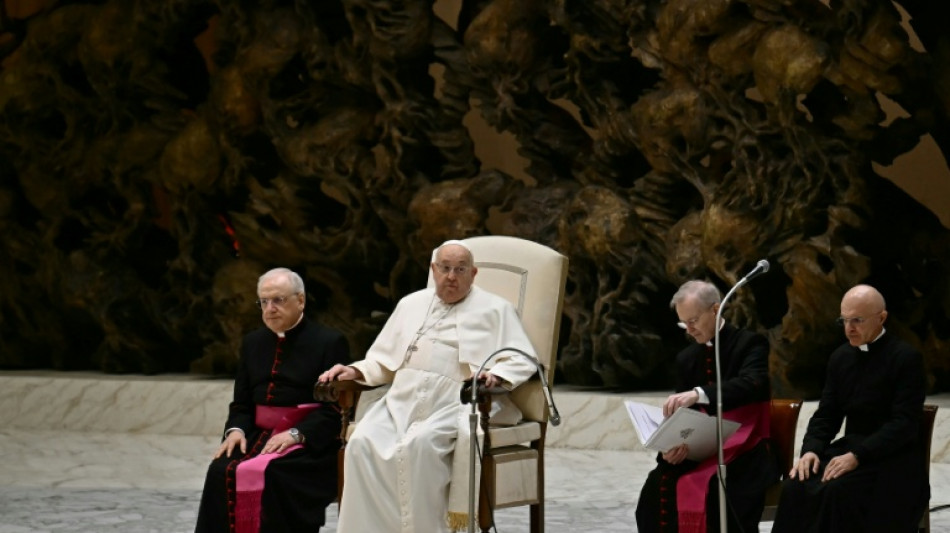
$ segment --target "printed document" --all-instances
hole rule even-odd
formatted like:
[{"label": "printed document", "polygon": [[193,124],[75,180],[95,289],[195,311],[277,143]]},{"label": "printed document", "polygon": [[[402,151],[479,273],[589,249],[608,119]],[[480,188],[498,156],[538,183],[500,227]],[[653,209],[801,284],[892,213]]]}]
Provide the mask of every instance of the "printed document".
[{"label": "printed document", "polygon": [[[671,417],[664,419],[661,407],[654,406],[626,399],[625,405],[631,421],[643,446],[658,452],[665,452],[684,442],[690,447],[687,458],[694,461],[701,461],[717,453],[716,428],[716,417],[688,408],[677,409]],[[723,419],[722,426],[724,441],[740,427],[739,423]]]}]

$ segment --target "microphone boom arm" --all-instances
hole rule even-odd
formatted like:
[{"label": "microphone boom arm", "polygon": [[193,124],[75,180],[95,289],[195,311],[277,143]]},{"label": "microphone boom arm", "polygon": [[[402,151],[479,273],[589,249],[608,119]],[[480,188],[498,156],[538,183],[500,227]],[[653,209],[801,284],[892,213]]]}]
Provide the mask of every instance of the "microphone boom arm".
[{"label": "microphone boom arm", "polygon": [[757,276],[768,272],[770,265],[768,261],[764,259],[759,261],[754,269],[737,283],[725,296],[722,300],[716,315],[715,330],[715,342],[716,392],[716,415],[718,464],[717,469],[719,493],[720,533],[727,533],[726,496],[726,472],[724,458],[722,424],[722,388],[720,342],[720,325],[722,321],[722,313],[729,298],[741,287]]},{"label": "microphone boom arm", "polygon": [[475,385],[480,374],[484,371],[486,364],[490,362],[495,356],[505,352],[510,352],[523,357],[532,363],[535,367],[542,384],[542,390],[547,404],[549,408],[549,421],[554,426],[559,426],[561,419],[559,413],[554,403],[552,393],[546,375],[546,370],[543,365],[537,358],[522,350],[510,347],[504,347],[490,354],[480,365],[473,378],[473,384],[471,396],[471,402],[474,406],[477,402],[477,388]]},{"label": "microphone boom arm", "polygon": [[522,356],[534,364],[541,381],[544,394],[549,407],[550,413],[549,419],[552,425],[556,426],[560,424],[561,419],[553,401],[553,397],[547,380],[544,367],[537,358],[520,349],[508,347],[504,347],[490,354],[481,364],[472,379],[471,396],[470,400],[471,406],[471,412],[469,416],[470,428],[469,486],[468,533],[475,533],[475,465],[477,451],[476,447],[477,439],[477,385],[478,377],[484,370],[486,365],[499,354],[507,352]]}]

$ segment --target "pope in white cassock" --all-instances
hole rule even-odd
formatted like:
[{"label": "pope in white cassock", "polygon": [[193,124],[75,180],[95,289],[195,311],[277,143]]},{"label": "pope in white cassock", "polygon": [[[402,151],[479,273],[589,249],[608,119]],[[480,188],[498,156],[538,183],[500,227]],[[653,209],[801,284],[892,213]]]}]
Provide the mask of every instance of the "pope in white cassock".
[{"label": "pope in white cassock", "polygon": [[[383,398],[368,409],[348,442],[344,468],[344,487],[338,525],[338,533],[439,532],[464,527],[468,520],[468,407],[460,404],[460,388],[491,354],[505,346],[536,354],[511,303],[502,298],[472,285],[477,272],[471,251],[460,241],[448,241],[437,248],[431,267],[436,286],[403,297],[362,361],[346,366],[337,364],[319,378],[321,382],[352,379],[371,386],[393,383]],[[537,371],[533,363],[515,354],[501,353],[479,377],[489,387],[516,387]]]}]

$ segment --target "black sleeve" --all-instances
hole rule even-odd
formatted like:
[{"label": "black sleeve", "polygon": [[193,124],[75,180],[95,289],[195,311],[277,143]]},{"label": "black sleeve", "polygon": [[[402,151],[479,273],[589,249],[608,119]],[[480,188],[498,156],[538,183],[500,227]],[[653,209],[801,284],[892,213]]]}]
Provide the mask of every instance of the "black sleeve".
[{"label": "black sleeve", "polygon": [[[763,335],[741,330],[735,331],[736,341],[726,348],[731,350],[727,359],[721,353],[721,371],[723,375],[722,392],[723,411],[727,411],[744,405],[770,400],[769,353],[769,343]],[[703,387],[713,407],[717,402],[716,387]]]},{"label": "black sleeve", "polygon": [[893,380],[894,392],[887,419],[879,428],[865,439],[853,446],[852,450],[862,463],[869,464],[894,453],[916,440],[925,398],[925,381],[922,355],[916,350],[906,345],[892,357],[893,365],[890,374]]},{"label": "black sleeve", "polygon": [[239,428],[247,434],[254,427],[255,407],[251,382],[250,359],[250,354],[255,343],[251,335],[246,335],[242,342],[239,363],[234,384],[232,401],[229,405],[229,414],[223,431],[233,428]]},{"label": "black sleeve", "polygon": [[843,402],[839,385],[847,376],[843,375],[842,362],[845,348],[842,347],[833,352],[828,364],[824,386],[818,407],[809,421],[801,449],[801,456],[808,452],[813,452],[821,456],[826,448],[841,428],[845,416]]},{"label": "black sleeve", "polygon": [[[313,451],[321,451],[331,446],[339,446],[339,436],[341,423],[339,408],[335,403],[324,403],[312,412],[297,426],[306,439],[306,446]],[[348,343],[345,337],[337,331],[327,330],[327,340],[323,343],[323,350],[321,356],[321,363],[316,370],[318,375],[336,364],[348,364],[350,359]],[[315,377],[313,383],[317,382]]]}]

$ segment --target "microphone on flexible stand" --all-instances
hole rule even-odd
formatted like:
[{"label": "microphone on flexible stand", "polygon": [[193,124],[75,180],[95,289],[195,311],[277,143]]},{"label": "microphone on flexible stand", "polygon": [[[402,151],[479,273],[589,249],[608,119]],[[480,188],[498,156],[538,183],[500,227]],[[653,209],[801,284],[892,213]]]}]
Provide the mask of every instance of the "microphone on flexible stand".
[{"label": "microphone on flexible stand", "polygon": [[716,406],[717,439],[719,491],[720,533],[727,533],[726,494],[726,467],[725,469],[722,430],[722,385],[720,358],[720,332],[721,316],[727,300],[731,297],[734,292],[755,277],[768,272],[770,265],[767,260],[763,259],[757,262],[757,266],[738,282],[723,298],[716,315],[715,348],[716,383]]},{"label": "microphone on flexible stand", "polygon": [[470,402],[472,406],[470,415],[470,453],[469,476],[469,496],[468,529],[469,533],[475,533],[475,470],[477,434],[477,385],[478,377],[483,371],[486,365],[496,356],[505,352],[510,352],[528,359],[534,365],[542,383],[542,388],[550,412],[549,421],[554,427],[560,424],[561,418],[555,405],[545,373],[545,369],[538,359],[528,353],[516,348],[504,347],[490,354],[479,367],[471,381],[471,393],[470,398],[467,402],[465,397],[466,389],[464,384],[461,395],[463,403]]},{"label": "microphone on flexible stand", "polygon": [[505,352],[512,352],[513,354],[522,356],[533,364],[540,379],[542,385],[542,389],[549,411],[549,421],[553,426],[557,426],[561,423],[561,418],[554,402],[552,393],[546,375],[545,369],[542,363],[535,357],[517,348],[506,347],[495,351],[482,363],[472,379],[471,398],[467,399],[463,396],[468,392],[467,385],[463,386],[462,395],[462,403],[472,403],[474,412],[474,405],[477,401],[477,379],[484,369],[485,365],[496,356]]},{"label": "microphone on flexible stand", "polygon": [[756,267],[745,276],[740,281],[737,286],[743,285],[749,281],[760,275],[769,272],[770,264],[767,260],[763,259],[758,261]]}]

